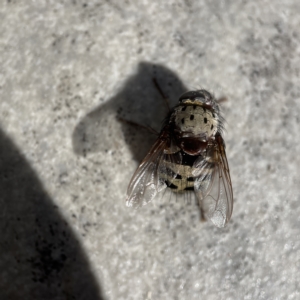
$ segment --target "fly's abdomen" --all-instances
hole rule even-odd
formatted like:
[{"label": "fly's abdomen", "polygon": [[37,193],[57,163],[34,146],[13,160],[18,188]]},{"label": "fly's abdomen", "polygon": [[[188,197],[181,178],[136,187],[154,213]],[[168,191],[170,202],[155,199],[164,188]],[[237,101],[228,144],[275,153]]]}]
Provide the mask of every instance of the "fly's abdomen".
[{"label": "fly's abdomen", "polygon": [[178,165],[172,165],[174,166],[170,166],[175,172],[174,176],[170,176],[169,174],[162,174],[160,175],[164,180],[168,188],[175,192],[180,192],[190,190],[194,190],[194,179],[191,172],[192,168],[188,166]]},{"label": "fly's abdomen", "polygon": [[[192,173],[193,171],[193,167],[194,163],[198,156],[192,156],[187,154],[181,151],[175,154],[166,156],[163,163],[164,168],[159,168],[159,177],[161,181],[164,181],[168,188],[175,192],[179,192],[191,190],[194,190],[194,178]],[[180,155],[180,162],[178,159]],[[173,159],[173,156],[177,158]]]}]

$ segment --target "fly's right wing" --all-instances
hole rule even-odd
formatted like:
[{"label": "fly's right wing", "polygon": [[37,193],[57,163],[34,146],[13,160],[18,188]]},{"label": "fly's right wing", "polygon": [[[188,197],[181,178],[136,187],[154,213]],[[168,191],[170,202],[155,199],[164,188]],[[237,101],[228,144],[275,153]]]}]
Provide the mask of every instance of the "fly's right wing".
[{"label": "fly's right wing", "polygon": [[221,134],[216,137],[216,142],[207,152],[207,157],[200,157],[195,163],[193,167],[193,174],[195,177],[194,186],[194,190],[198,199],[201,203],[208,216],[217,227],[224,227],[227,223],[230,220],[233,208],[233,196],[232,187],[228,164],[225,151],[225,146]]}]

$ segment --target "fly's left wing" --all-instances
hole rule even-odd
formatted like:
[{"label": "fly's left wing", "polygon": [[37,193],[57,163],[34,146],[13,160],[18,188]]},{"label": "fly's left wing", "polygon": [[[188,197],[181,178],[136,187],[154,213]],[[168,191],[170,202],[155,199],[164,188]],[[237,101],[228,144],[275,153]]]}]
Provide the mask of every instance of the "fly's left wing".
[{"label": "fly's left wing", "polygon": [[136,208],[148,204],[160,191],[164,190],[167,186],[164,178],[169,177],[175,177],[177,174],[169,168],[169,162],[179,163],[181,158],[179,154],[167,154],[173,149],[170,149],[170,139],[159,137],[149,152],[136,170],[129,184],[127,191],[126,204],[127,206]]},{"label": "fly's left wing", "polygon": [[193,168],[193,174],[195,177],[194,186],[194,190],[199,201],[202,205],[208,216],[217,227],[224,227],[231,218],[233,207],[233,194],[231,181],[227,159],[225,151],[225,145],[222,136],[217,134],[214,144],[208,149],[206,157],[201,157],[195,161]]}]

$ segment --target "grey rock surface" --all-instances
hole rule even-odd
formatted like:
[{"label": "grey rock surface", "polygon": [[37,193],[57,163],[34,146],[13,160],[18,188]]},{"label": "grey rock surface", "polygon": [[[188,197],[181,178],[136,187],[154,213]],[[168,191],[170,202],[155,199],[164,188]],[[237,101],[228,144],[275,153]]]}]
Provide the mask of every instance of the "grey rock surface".
[{"label": "grey rock surface", "polygon": [[[0,299],[267,299],[299,299],[300,247],[299,167],[300,139],[300,90],[299,81],[300,63],[299,18],[300,4],[296,1],[164,1],[71,1],[22,1],[11,0],[0,3],[1,28],[0,43],[0,199],[1,207],[0,230]],[[145,130],[119,121],[118,116],[159,129],[167,108],[152,83],[152,77],[156,78],[174,105],[182,91],[198,88],[208,89],[218,97],[224,96],[229,100],[221,106],[225,122],[225,137],[234,193],[234,209],[232,219],[225,229],[217,229],[210,222],[200,223],[195,204],[163,196],[137,211],[125,207],[126,188],[135,169],[156,138]]]}]

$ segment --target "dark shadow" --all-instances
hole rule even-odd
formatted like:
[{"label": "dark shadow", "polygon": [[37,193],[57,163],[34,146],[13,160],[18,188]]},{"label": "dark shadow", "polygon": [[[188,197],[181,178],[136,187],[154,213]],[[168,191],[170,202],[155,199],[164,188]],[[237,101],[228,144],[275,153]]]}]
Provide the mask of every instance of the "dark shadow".
[{"label": "dark shadow", "polygon": [[[178,101],[180,95],[187,90],[175,73],[163,66],[142,62],[138,65],[137,72],[128,79],[126,81],[120,90],[112,98],[89,113],[81,120],[74,130],[72,139],[74,152],[79,155],[85,156],[87,154],[101,151],[105,152],[111,149],[115,149],[115,145],[112,144],[111,137],[113,133],[110,129],[110,120],[118,116],[123,118],[143,125],[147,125],[159,132],[161,128],[162,123],[168,112],[165,102],[158,90],[152,82],[155,77],[164,93],[170,99],[170,107],[173,107]],[[146,130],[141,127],[134,126],[125,122],[121,122],[124,137],[131,149],[134,159],[141,161],[150,148],[157,136]]]},{"label": "dark shadow", "polygon": [[88,299],[103,300],[98,286],[80,245],[66,222],[45,191],[42,185],[26,160],[6,135],[0,129],[0,205],[1,209],[0,226],[0,300],[32,299],[37,300],[47,300],[74,299],[79,300]]}]

